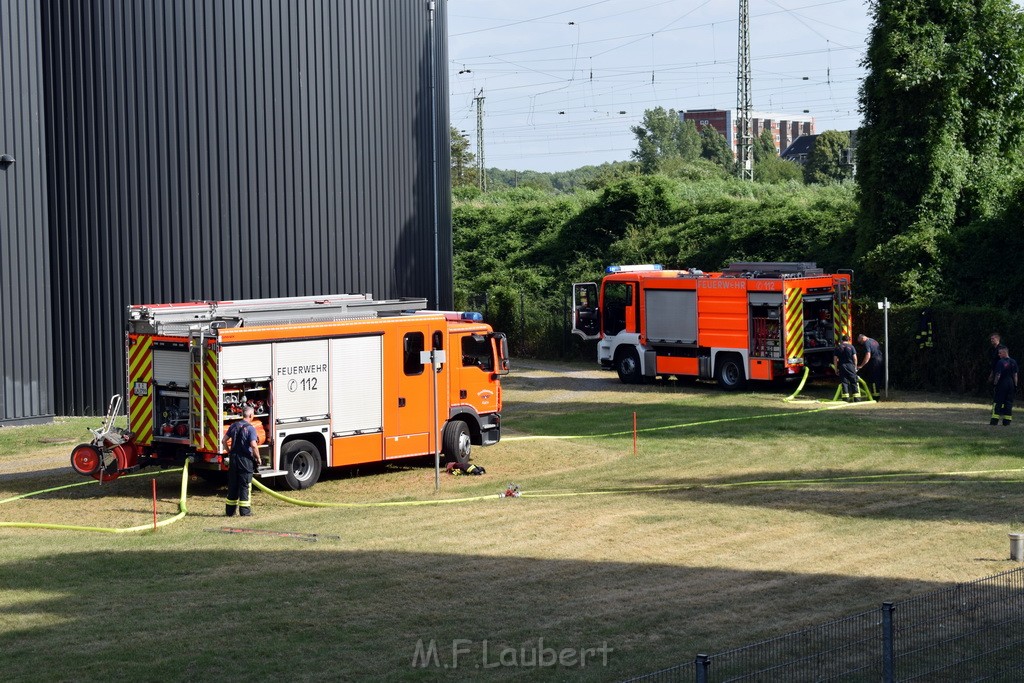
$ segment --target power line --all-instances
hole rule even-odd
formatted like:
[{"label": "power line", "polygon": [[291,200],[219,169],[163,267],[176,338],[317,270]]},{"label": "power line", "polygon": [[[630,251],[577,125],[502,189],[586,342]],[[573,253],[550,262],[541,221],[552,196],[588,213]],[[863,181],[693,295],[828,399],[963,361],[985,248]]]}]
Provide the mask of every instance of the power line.
[{"label": "power line", "polygon": [[[466,59],[454,43],[451,48],[450,73],[452,118],[466,126],[477,90],[483,85],[488,92],[487,133],[490,162],[521,157],[524,150],[550,146],[559,152],[542,156],[593,154],[595,148],[629,150],[634,140],[629,127],[637,123],[644,110],[658,105],[682,111],[697,108],[729,108],[728,84],[733,80],[733,95],[739,100],[739,63],[707,52],[708,35],[695,36],[696,41],[661,40],[659,36],[678,36],[680,31],[707,28],[714,33],[737,17],[679,25],[694,13],[664,16],[647,31],[621,31],[614,37],[594,36],[593,23],[628,14],[638,14],[637,21],[656,13],[643,11],[671,4],[669,0],[643,3],[638,0],[625,11],[612,10],[609,2],[593,2],[565,10],[494,26],[518,25],[515,50],[502,49],[502,32],[485,33],[492,48],[489,55]],[[792,17],[789,30],[798,30],[770,54],[751,54],[750,98],[773,111],[813,109],[821,127],[835,121],[841,128],[854,127],[841,119],[858,117],[858,99],[861,69],[856,63],[865,45],[846,45],[826,37],[823,48],[814,43],[837,28],[810,16],[796,16],[796,11],[826,8],[854,0],[807,2],[791,10],[772,0],[777,10],[749,16],[748,21],[773,15]],[[539,47],[531,47],[532,33],[556,38]],[[551,19],[562,16],[573,19],[559,29]],[[679,60],[679,56],[703,49],[697,59]],[[570,41],[559,39],[566,27],[574,31]],[[623,43],[650,41],[649,50]],[[604,30],[627,24],[612,21],[597,28]],[[606,7],[603,16],[593,18],[596,6]],[[615,143],[587,145],[576,142],[597,140]],[[533,21],[538,31],[522,30]],[[797,35],[805,30],[812,43]],[[522,0],[527,8],[533,0]]]}]

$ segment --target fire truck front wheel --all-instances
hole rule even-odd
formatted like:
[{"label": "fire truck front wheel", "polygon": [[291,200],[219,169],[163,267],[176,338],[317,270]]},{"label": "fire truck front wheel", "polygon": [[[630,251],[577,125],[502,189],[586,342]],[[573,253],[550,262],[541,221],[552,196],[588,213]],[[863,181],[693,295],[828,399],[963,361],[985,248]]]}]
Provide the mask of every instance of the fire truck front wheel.
[{"label": "fire truck front wheel", "polygon": [[629,348],[627,349],[621,349],[616,355],[615,364],[615,368],[621,382],[628,384],[637,384],[642,382],[642,377],[639,357],[634,349]]},{"label": "fire truck front wheel", "polygon": [[455,419],[450,421],[445,425],[442,436],[443,451],[448,461],[465,465],[469,463],[471,451],[471,440],[467,424],[460,420]]},{"label": "fire truck front wheel", "polygon": [[293,440],[286,443],[282,449],[282,460],[286,474],[280,479],[288,489],[293,491],[306,489],[312,486],[319,479],[322,463],[321,454],[315,445],[305,440]]}]

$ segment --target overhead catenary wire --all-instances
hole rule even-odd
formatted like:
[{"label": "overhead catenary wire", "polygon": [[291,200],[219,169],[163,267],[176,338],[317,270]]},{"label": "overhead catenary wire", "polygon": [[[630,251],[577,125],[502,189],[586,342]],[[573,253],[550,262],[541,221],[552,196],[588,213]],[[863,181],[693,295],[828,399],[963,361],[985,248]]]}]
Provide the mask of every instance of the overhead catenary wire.
[{"label": "overhead catenary wire", "polygon": [[[454,74],[470,64],[473,79],[453,78],[453,109],[458,109],[485,79],[490,96],[488,111],[489,163],[495,167],[530,168],[530,164],[515,163],[515,159],[585,157],[598,161],[628,158],[636,143],[630,128],[639,122],[644,109],[661,106],[679,111],[689,108],[730,108],[735,88],[724,88],[731,65],[712,51],[709,59],[679,59],[687,53],[677,47],[693,43],[688,35],[680,45],[678,32],[706,26],[713,33],[737,19],[731,10],[727,16],[686,18],[656,16],[669,3],[602,5],[603,11],[586,10],[590,5],[574,5],[571,14],[541,12],[535,17],[516,17],[517,23],[551,33],[554,38],[540,48],[520,39],[514,49],[504,49],[497,39],[507,21],[496,21],[487,33],[490,50],[480,50],[481,41],[462,43],[457,29],[452,35],[451,63]],[[843,25],[844,36],[834,36],[836,21],[821,21],[813,16],[815,11],[830,10],[829,20],[836,14],[829,9],[854,0],[830,0],[826,2],[803,2],[791,9],[780,5],[750,16],[755,19],[777,16],[799,17],[790,22],[813,40],[789,40],[796,47],[757,51],[753,56],[755,101],[799,102],[798,108],[813,110],[819,132],[829,127],[829,119],[859,117],[859,74],[864,45],[846,38],[852,29]],[[598,34],[591,28],[604,17],[627,14],[652,25],[641,31],[620,31],[611,36]],[[577,30],[572,40],[558,40],[557,19],[571,19]],[[812,73],[809,82],[793,86],[779,78],[798,79],[817,69],[822,61],[828,63],[824,74]],[[647,56],[638,56],[634,47],[616,48],[640,40],[651,41]],[[794,94],[784,97],[774,89],[780,83]],[[609,120],[592,109],[621,113]],[[774,82],[758,77],[764,71],[776,76]],[[831,63],[836,53],[845,55],[839,64]],[[831,91],[821,94],[814,90],[829,84]],[[534,170],[553,170],[546,161]],[[799,67],[785,64],[786,60],[801,60]],[[827,45],[818,43],[820,36],[827,36]],[[826,60],[814,60],[816,54],[826,55]],[[659,8],[646,12],[638,11],[648,6]],[[523,129],[523,119],[528,118],[529,129]],[[579,70],[586,57],[586,72]]]}]

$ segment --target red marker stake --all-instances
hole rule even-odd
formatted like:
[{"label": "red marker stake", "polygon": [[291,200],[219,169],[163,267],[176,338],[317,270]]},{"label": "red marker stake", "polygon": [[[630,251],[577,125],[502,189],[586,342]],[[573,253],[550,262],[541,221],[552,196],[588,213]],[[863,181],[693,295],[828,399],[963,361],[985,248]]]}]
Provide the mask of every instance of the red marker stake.
[{"label": "red marker stake", "polygon": [[152,481],[152,489],[153,511],[153,521],[154,531],[158,530],[157,529],[157,483],[155,477]]},{"label": "red marker stake", "polygon": [[633,415],[633,446],[634,456],[637,456],[637,420],[636,413],[634,410]]}]

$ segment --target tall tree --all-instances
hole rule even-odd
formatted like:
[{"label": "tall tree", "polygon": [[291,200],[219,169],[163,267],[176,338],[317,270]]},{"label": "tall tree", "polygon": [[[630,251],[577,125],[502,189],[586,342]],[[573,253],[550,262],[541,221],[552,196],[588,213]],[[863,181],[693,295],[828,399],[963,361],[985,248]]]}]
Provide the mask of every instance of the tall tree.
[{"label": "tall tree", "polygon": [[754,141],[753,152],[753,159],[755,164],[773,156],[779,156],[779,151],[775,145],[774,137],[770,129],[764,128]]},{"label": "tall tree", "polygon": [[850,170],[843,160],[844,151],[848,149],[850,144],[849,133],[835,130],[827,130],[817,136],[804,167],[804,181],[809,184],[826,184],[840,182],[851,176]]},{"label": "tall tree", "polygon": [[452,187],[456,187],[476,184],[476,175],[473,164],[476,156],[469,151],[470,140],[452,125],[450,131],[451,163],[451,181]]},{"label": "tall tree", "polygon": [[701,156],[731,172],[735,167],[735,157],[726,138],[712,126],[707,125],[700,131],[701,141]]},{"label": "tall tree", "polygon": [[947,237],[977,219],[984,219],[996,211],[1020,181],[1024,158],[1024,21],[1013,0],[871,0],[873,23],[865,63],[868,70],[859,95],[864,122],[857,141],[857,170],[862,206],[857,249],[877,290],[906,299],[928,301],[943,293],[943,245]]},{"label": "tall tree", "polygon": [[676,110],[659,107],[645,111],[641,125],[630,128],[637,139],[637,147],[632,153],[632,158],[638,162],[643,173],[655,173],[666,165],[677,166],[680,161],[692,161],[699,157],[700,149],[700,138],[696,128],[692,121],[683,121]]}]

